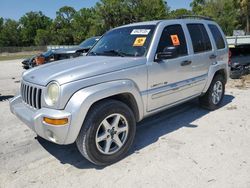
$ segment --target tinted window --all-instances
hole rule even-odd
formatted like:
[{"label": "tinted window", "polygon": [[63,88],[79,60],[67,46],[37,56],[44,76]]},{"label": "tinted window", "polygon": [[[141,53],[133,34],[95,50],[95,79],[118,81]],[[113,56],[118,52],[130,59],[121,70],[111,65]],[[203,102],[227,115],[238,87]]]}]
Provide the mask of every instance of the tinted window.
[{"label": "tinted window", "polygon": [[153,34],[156,26],[154,25],[140,25],[138,26],[132,26],[117,28],[107,32],[103,36],[94,46],[88,54],[88,55],[93,56],[123,56],[136,57],[145,56],[147,52],[150,45]]},{"label": "tinted window", "polygon": [[187,26],[190,34],[194,50],[194,53],[198,53],[211,50],[212,48],[210,40],[207,32],[203,24],[188,24]]},{"label": "tinted window", "polygon": [[225,43],[221,33],[216,25],[209,25],[209,28],[211,32],[216,43],[217,49],[221,49],[225,48]]},{"label": "tinted window", "polygon": [[185,36],[182,28],[181,25],[173,25],[165,27],[162,33],[159,44],[157,49],[157,53],[159,52],[163,52],[166,47],[175,46],[177,47],[178,54],[179,56],[186,55],[187,55],[187,48]]}]

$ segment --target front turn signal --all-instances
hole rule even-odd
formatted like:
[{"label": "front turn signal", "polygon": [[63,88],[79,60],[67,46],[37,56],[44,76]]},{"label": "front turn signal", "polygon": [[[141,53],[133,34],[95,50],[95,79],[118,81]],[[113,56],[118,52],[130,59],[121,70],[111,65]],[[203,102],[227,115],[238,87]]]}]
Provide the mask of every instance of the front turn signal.
[{"label": "front turn signal", "polygon": [[68,123],[68,118],[56,119],[55,119],[44,117],[43,120],[45,123],[52,125],[60,126],[64,125]]}]

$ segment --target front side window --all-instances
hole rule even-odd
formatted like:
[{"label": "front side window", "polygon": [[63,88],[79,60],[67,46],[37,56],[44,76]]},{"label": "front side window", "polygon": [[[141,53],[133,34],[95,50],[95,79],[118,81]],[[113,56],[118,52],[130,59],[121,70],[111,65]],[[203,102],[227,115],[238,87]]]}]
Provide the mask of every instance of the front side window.
[{"label": "front side window", "polygon": [[187,46],[185,36],[181,25],[173,25],[165,27],[162,33],[157,50],[157,53],[162,52],[168,47],[175,46],[177,49],[178,56],[182,56],[187,55]]},{"label": "front side window", "polygon": [[187,24],[188,29],[190,34],[193,46],[194,52],[195,53],[199,53],[212,50],[212,46],[207,32],[203,24]]},{"label": "front side window", "polygon": [[141,26],[136,26],[124,27],[112,30],[106,33],[95,45],[88,54],[90,56],[96,55],[107,56],[119,56],[138,57],[145,56],[147,52],[151,42],[151,39],[153,35],[155,29],[155,25],[139,25]]},{"label": "front side window", "polygon": [[217,47],[217,49],[224,49],[225,47],[225,43],[221,33],[216,25],[215,25],[209,24],[211,25],[208,25],[210,30],[212,34]]}]

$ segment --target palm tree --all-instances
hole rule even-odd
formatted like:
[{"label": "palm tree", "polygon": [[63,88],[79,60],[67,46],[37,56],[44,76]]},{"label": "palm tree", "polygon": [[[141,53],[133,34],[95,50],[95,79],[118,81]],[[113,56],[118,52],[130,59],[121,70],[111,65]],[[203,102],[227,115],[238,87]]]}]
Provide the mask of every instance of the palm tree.
[{"label": "palm tree", "polygon": [[249,24],[250,18],[249,20],[250,14],[250,0],[239,0],[240,8],[242,12],[245,17],[246,21],[246,31],[249,35],[250,29],[250,22]]}]

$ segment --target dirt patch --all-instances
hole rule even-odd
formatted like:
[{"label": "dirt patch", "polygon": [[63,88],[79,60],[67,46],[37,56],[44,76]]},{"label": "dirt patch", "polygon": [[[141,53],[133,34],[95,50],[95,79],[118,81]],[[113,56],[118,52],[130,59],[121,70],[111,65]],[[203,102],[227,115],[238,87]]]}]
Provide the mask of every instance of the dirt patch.
[{"label": "dirt patch", "polygon": [[239,79],[230,79],[227,86],[231,88],[246,89],[250,88],[250,75],[245,75],[247,76],[243,76]]},{"label": "dirt patch", "polygon": [[228,110],[237,110],[237,106],[235,105],[231,105],[225,108]]}]

